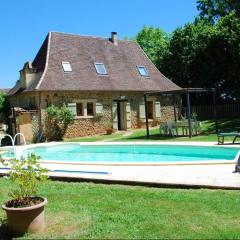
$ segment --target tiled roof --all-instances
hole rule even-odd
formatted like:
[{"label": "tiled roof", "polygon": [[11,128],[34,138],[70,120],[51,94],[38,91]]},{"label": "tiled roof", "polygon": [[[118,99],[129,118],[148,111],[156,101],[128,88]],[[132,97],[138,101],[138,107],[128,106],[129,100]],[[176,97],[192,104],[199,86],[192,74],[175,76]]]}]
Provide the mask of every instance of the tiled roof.
[{"label": "tiled roof", "polygon": [[[50,32],[44,42],[41,48],[33,62],[34,67],[40,69],[44,68],[44,72],[40,80],[33,83],[29,88],[23,91],[66,91],[70,90],[89,91],[154,91],[177,90],[181,88],[179,87],[160,73],[160,72],[149,59],[137,43],[133,41],[123,40],[118,40],[118,45],[116,46],[107,38],[101,38],[76,35],[54,32]],[[97,75],[94,63],[96,62],[104,63],[108,74],[104,76]],[[138,65],[145,66],[149,72],[149,77],[144,77],[139,74],[137,67]],[[72,68],[72,72],[64,72],[62,66],[63,61],[69,62]]]}]

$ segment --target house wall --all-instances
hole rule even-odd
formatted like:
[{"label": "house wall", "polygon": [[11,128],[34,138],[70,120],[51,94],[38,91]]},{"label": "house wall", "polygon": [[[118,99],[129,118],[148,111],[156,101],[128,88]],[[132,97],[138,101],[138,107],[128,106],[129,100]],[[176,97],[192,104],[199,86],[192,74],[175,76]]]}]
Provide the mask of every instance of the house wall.
[{"label": "house wall", "polygon": [[[106,134],[107,125],[112,124],[113,119],[112,112],[112,104],[114,99],[119,99],[121,96],[126,98],[130,102],[131,110],[131,128],[138,128],[145,127],[145,120],[140,118],[140,114],[139,103],[143,101],[143,93],[139,92],[42,92],[41,94],[37,93],[25,94],[19,95],[16,97],[11,97],[10,101],[14,106],[23,107],[23,108],[30,105],[29,101],[34,103],[37,109],[40,109],[39,113],[40,113],[38,120],[39,126],[42,125],[44,129],[45,110],[49,104],[53,104],[59,106],[64,103],[66,104],[78,101],[82,101],[93,100],[96,102],[101,102],[103,106],[103,111],[101,115],[96,115],[90,118],[82,118],[76,117],[73,124],[68,127],[65,137],[75,137],[88,136],[102,134]],[[160,117],[154,119],[149,121],[151,126],[157,126],[160,122],[173,121],[174,119],[174,111],[172,101],[169,97],[158,96],[156,97],[149,97],[149,100],[159,101],[161,104],[161,113]],[[36,118],[34,124],[34,129],[36,129]]]},{"label": "house wall", "polygon": [[[38,122],[38,113],[21,112],[23,113],[18,113],[16,117],[16,121],[17,127],[16,125],[17,132],[19,132],[23,134],[27,143],[31,143],[34,142],[39,130],[38,127],[39,120]],[[23,144],[24,142],[24,141],[21,135],[19,138],[20,143]]]}]

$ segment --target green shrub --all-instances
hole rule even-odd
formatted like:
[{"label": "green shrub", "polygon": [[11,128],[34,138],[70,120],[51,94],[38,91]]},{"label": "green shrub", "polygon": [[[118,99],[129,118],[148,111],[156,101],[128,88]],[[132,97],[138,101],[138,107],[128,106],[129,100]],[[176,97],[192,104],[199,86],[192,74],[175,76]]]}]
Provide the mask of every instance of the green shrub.
[{"label": "green shrub", "polygon": [[30,154],[28,157],[19,159],[14,158],[9,160],[6,160],[1,157],[0,158],[0,162],[5,166],[11,169],[9,173],[9,179],[13,182],[15,187],[14,188],[10,190],[9,194],[11,198],[19,200],[32,197],[36,195],[37,190],[39,183],[44,181],[47,179],[47,175],[45,174],[49,171],[46,169],[41,167],[39,161],[40,157],[39,157],[34,154]]},{"label": "green shrub", "polygon": [[62,140],[65,133],[69,124],[72,124],[74,120],[74,117],[71,111],[64,105],[63,106],[59,108],[53,105],[51,105],[46,109],[45,128],[45,132],[47,140],[51,141],[55,141]]}]

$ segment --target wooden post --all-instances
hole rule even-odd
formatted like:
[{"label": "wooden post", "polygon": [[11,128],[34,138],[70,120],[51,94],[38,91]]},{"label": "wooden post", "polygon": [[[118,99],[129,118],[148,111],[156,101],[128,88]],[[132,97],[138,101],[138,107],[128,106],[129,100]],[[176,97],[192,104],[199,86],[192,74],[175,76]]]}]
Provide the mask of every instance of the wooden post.
[{"label": "wooden post", "polygon": [[218,120],[217,116],[216,101],[216,92],[214,88],[213,93],[213,107],[214,113],[215,125],[216,133],[218,133]]},{"label": "wooden post", "polygon": [[176,108],[176,98],[175,94],[173,94],[173,98],[174,112],[174,117],[175,123],[177,121]]},{"label": "wooden post", "polygon": [[148,95],[144,94],[144,98],[145,108],[145,114],[146,124],[146,128],[147,138],[149,138],[149,129],[148,114],[148,109],[147,100],[147,96]]},{"label": "wooden post", "polygon": [[190,96],[188,91],[188,89],[186,93],[187,103],[187,114],[188,120],[189,134],[189,138],[193,137],[192,136],[192,128],[191,117],[191,113],[190,100]]}]

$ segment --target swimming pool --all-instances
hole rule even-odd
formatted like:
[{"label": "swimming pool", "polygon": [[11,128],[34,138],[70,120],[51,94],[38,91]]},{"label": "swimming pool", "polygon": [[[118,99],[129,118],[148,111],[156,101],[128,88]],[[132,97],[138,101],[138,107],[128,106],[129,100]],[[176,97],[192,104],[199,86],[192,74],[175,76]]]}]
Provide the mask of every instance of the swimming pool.
[{"label": "swimming pool", "polygon": [[[178,145],[160,144],[162,145],[154,144],[87,144],[71,143],[69,144],[59,144],[42,146],[30,147],[27,149],[27,153],[35,153],[40,156],[42,160],[52,162],[89,163],[163,163],[181,163],[185,162],[190,163],[202,162],[233,161],[240,148],[235,148],[212,146],[190,146]],[[6,156],[13,156],[13,152],[9,152]]]}]

